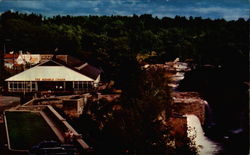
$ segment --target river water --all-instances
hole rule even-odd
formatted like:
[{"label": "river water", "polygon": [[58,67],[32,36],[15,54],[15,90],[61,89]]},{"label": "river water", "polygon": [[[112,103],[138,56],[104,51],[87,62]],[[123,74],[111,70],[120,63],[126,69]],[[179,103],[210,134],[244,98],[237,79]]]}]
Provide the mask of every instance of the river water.
[{"label": "river water", "polygon": [[215,154],[224,155],[249,155],[249,144],[250,138],[249,125],[249,84],[243,81],[238,74],[233,74],[232,69],[214,68],[201,67],[198,68],[189,72],[185,73],[185,77],[179,84],[178,91],[192,91],[197,92],[201,95],[202,99],[206,100],[209,104],[206,104],[206,116],[205,123],[202,129],[199,121],[194,118],[194,116],[188,116],[189,123],[188,123],[190,127],[196,127],[199,134],[199,138],[195,140],[206,148],[203,149],[199,148],[200,154],[211,155]]},{"label": "river water", "polygon": [[186,115],[187,119],[188,135],[188,136],[197,149],[199,155],[215,155],[219,153],[221,149],[220,145],[217,143],[211,140],[207,137],[205,135],[201,125],[200,121],[198,117],[194,115]]}]

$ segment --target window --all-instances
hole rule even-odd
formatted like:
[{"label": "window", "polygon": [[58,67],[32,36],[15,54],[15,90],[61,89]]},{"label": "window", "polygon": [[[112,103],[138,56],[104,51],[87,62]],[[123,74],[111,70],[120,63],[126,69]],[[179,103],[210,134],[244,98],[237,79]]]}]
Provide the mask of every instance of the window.
[{"label": "window", "polygon": [[24,89],[26,90],[30,90],[31,86],[31,83],[29,82],[25,82],[24,85]]},{"label": "window", "polygon": [[18,87],[17,85],[18,89],[22,89],[22,82],[18,82]]},{"label": "window", "polygon": [[78,82],[73,82],[73,87],[74,89],[78,89]]},{"label": "window", "polygon": [[12,88],[17,89],[18,87],[18,86],[16,82],[14,82],[14,87]]},{"label": "window", "polygon": [[13,82],[10,82],[10,87],[9,85],[10,89],[13,89],[14,85]]},{"label": "window", "polygon": [[32,82],[32,90],[36,90],[36,83],[34,82]]},{"label": "window", "polygon": [[30,85],[30,82],[25,82],[25,87],[30,87],[31,83]]},{"label": "window", "polygon": [[78,87],[80,91],[83,87],[82,82],[79,82]]},{"label": "window", "polygon": [[83,88],[87,89],[88,87],[88,82],[84,82],[83,84]]},{"label": "window", "polygon": [[28,91],[32,91],[36,90],[37,86],[36,87],[36,82],[24,81],[16,81],[14,82],[9,82],[9,90],[12,91],[23,91],[27,92]]},{"label": "window", "polygon": [[74,89],[75,90],[87,90],[91,88],[92,88],[92,82],[90,81],[77,81],[79,82],[75,82],[73,83]]}]

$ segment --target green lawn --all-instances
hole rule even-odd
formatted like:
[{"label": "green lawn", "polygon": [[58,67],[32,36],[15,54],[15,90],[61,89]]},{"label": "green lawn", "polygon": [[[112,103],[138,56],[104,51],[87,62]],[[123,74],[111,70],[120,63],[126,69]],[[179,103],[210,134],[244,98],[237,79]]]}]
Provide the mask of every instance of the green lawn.
[{"label": "green lawn", "polygon": [[14,111],[16,112],[5,112],[6,116],[9,134],[11,149],[24,150],[29,149],[34,145],[35,145],[44,140],[57,140],[56,136],[52,130],[45,121],[39,113],[31,112],[18,112]]}]

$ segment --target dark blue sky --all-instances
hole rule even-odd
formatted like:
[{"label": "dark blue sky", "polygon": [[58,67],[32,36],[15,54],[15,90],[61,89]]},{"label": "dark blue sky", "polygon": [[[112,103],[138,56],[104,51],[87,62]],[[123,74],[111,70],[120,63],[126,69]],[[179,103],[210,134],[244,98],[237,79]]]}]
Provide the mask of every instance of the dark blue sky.
[{"label": "dark blue sky", "polygon": [[177,15],[189,17],[190,16],[200,16],[204,18],[210,18],[214,19],[219,18],[223,18],[227,20],[234,20],[240,18],[249,18],[250,12],[249,13],[250,4],[249,0],[0,0],[0,13],[4,12],[8,10],[17,11],[27,13],[36,13],[41,14],[45,16],[64,15],[71,15],[75,16],[82,15],[131,15],[135,14],[139,15],[144,14],[151,14],[154,16],[162,17],[166,16],[170,17],[174,17]]}]

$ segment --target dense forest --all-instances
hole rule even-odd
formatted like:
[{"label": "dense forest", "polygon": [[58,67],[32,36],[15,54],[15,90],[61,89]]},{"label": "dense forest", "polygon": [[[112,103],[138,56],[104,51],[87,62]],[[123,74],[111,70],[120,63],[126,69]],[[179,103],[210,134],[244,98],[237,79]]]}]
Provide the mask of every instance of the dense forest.
[{"label": "dense forest", "polygon": [[138,54],[147,55],[147,61],[153,63],[160,63],[180,57],[180,61],[191,60],[198,64],[211,64],[216,66],[229,67],[236,71],[238,75],[248,81],[248,42],[249,22],[244,19],[240,19],[233,21],[226,21],[223,19],[203,19],[200,17],[189,17],[189,18],[177,16],[174,18],[164,17],[160,19],[149,14],[128,16],[65,16],[43,17],[42,15],[30,14],[25,14],[8,11],[0,15],[0,43],[2,51],[4,44],[7,51],[28,51],[32,53],[62,53],[71,55],[80,58],[103,68],[106,73],[107,79],[117,79],[115,72],[119,71],[121,65],[126,59],[135,58]]}]

